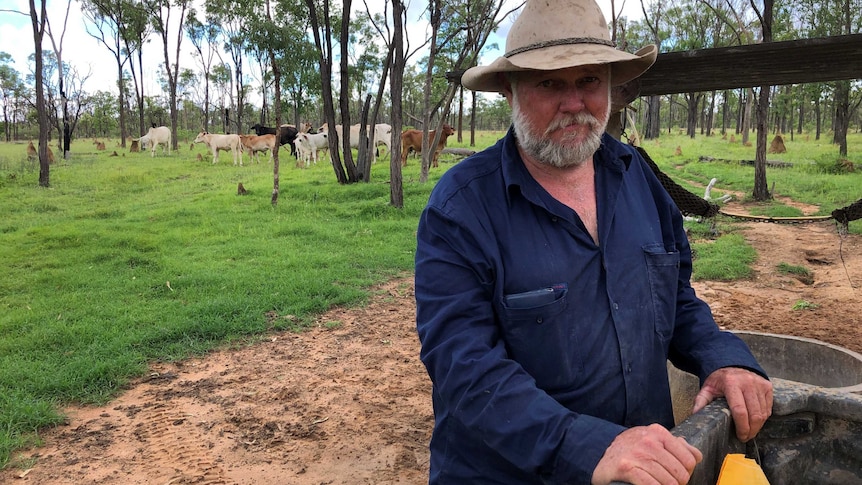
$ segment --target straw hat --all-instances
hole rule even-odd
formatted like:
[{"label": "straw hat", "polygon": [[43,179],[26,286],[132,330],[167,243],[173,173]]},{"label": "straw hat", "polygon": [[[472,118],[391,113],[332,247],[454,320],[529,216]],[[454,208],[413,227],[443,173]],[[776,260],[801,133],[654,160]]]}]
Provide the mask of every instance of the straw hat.
[{"label": "straw hat", "polygon": [[595,0],[528,0],[524,9],[511,28],[506,41],[506,53],[487,66],[478,66],[467,69],[462,78],[462,84],[469,89],[479,91],[502,92],[502,84],[498,73],[532,70],[553,70],[585,65],[611,64],[611,81],[613,85],[621,85],[643,74],[655,61],[657,50],[656,45],[649,45],[632,54],[616,49],[610,38],[608,27],[603,14]]}]

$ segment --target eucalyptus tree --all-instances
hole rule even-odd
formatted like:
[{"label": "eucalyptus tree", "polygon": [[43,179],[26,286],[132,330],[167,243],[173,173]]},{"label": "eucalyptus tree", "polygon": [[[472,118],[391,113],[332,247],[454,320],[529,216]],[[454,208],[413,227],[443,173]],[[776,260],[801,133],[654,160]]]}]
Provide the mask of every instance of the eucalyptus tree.
[{"label": "eucalyptus tree", "polygon": [[[862,30],[862,0],[800,0],[796,5],[795,11],[799,18],[800,29],[806,37],[819,37],[856,34]],[[852,113],[857,110],[862,102],[862,92],[857,85],[847,79],[829,83],[833,93],[833,143],[839,145],[839,154],[847,157],[847,134]]]},{"label": "eucalyptus tree", "polygon": [[83,132],[88,132],[92,136],[97,136],[107,137],[114,133],[117,127],[117,120],[114,115],[116,110],[116,98],[111,92],[99,90],[90,97],[90,101],[88,112],[82,114],[80,118]]},{"label": "eucalyptus tree", "polygon": [[202,86],[203,90],[202,109],[203,116],[202,125],[203,131],[209,131],[210,115],[210,86],[212,66],[216,55],[219,30],[217,26],[208,22],[205,24],[198,19],[195,12],[190,12],[187,19],[185,27],[187,36],[195,49],[195,56],[202,70],[203,81]]},{"label": "eucalyptus tree", "polygon": [[21,89],[23,85],[19,72],[10,65],[12,61],[12,56],[5,52],[0,52],[0,97],[2,97],[3,109],[4,133],[6,142],[11,141],[12,133],[12,123],[10,120],[10,111],[13,115],[14,122],[14,103],[16,95]]},{"label": "eucalyptus tree", "polygon": [[217,94],[217,101],[220,108],[219,110],[223,133],[228,131],[228,121],[226,111],[229,107],[233,105],[232,72],[231,67],[225,63],[220,63],[213,66],[210,77]]},{"label": "eucalyptus tree", "polygon": [[[84,85],[91,73],[83,74],[79,72],[77,68],[66,63],[60,64],[54,51],[43,50],[41,54],[42,60],[42,77],[43,95],[45,102],[45,121],[46,127],[52,127],[57,131],[58,139],[62,144],[61,149],[66,150],[65,143],[67,137],[70,141],[80,115],[87,107],[89,103],[89,96],[84,90]],[[29,81],[35,82],[37,70],[34,66],[32,73],[27,76]],[[29,55],[28,59],[31,63],[36,64],[36,53]]]},{"label": "eucalyptus tree", "polygon": [[[318,54],[322,92],[324,120],[330,128],[336,125],[335,111],[331,81],[335,52],[333,46],[333,38],[339,35],[334,26],[342,23],[338,18],[330,15],[330,1],[324,0],[319,2],[315,0],[304,0],[308,10],[309,24]],[[344,163],[342,163],[338,145],[339,139],[336,130],[329,130],[328,140],[330,155],[330,160],[338,182],[342,184],[353,183],[359,181],[358,173],[352,157],[349,141],[344,140]],[[345,98],[349,94],[344,87],[347,83],[346,75],[347,70],[346,45],[341,52],[342,58],[341,72],[343,80],[339,103],[341,110],[343,126],[349,126],[349,101]],[[346,15],[349,19],[343,23],[349,22],[351,0],[343,0],[342,16]],[[345,37],[339,37],[343,46],[346,41],[346,27],[340,30]]]},{"label": "eucalyptus tree", "polygon": [[49,128],[47,118],[47,109],[44,97],[42,43],[45,31],[47,19],[47,0],[41,0],[41,6],[38,12],[34,0],[29,0],[29,12],[33,33],[34,43],[35,83],[35,105],[39,120],[38,153],[40,166],[39,185],[45,187],[50,187],[50,177],[48,151],[48,142]]},{"label": "eucalyptus tree", "polygon": [[[151,17],[153,29],[159,36],[162,42],[164,61],[164,70],[168,82],[170,119],[172,139],[172,149],[177,150],[178,145],[177,126],[178,122],[177,89],[179,76],[181,47],[184,36],[184,26],[187,14],[192,0],[146,0],[144,5]],[[175,52],[172,59],[168,49],[172,39],[175,44]],[[174,20],[172,25],[172,16]]]},{"label": "eucalyptus tree", "polygon": [[[758,201],[765,201],[771,199],[766,178],[766,167],[767,121],[769,105],[769,96],[770,86],[764,84],[760,89],[757,107],[756,125],[757,129],[757,140],[755,150],[755,175],[753,193],[753,198]],[[763,43],[773,42],[773,28],[774,0],[763,0],[763,9],[759,10],[751,0],[753,9],[760,20],[762,40]]]},{"label": "eucalyptus tree", "polygon": [[145,120],[145,100],[143,54],[143,47],[152,32],[152,27],[149,21],[148,13],[142,0],[126,0],[122,5],[124,22],[120,28],[124,55],[127,55],[135,93],[135,100],[138,116],[138,132],[142,135],[147,132]]},{"label": "eucalyptus tree", "polygon": [[[281,102],[282,97],[281,92],[286,93],[286,98],[290,104],[290,118],[295,125],[299,126],[301,115],[307,111],[315,99],[320,98],[321,82],[319,70],[319,58],[315,44],[308,37],[308,12],[304,6],[295,2],[281,0],[276,5],[276,14],[267,31],[273,31],[266,42],[256,44],[264,46],[273,57],[269,59],[270,65],[278,68],[278,82],[273,78],[273,84],[279,93],[272,98]],[[276,108],[276,117],[280,117],[286,107],[282,106]]]},{"label": "eucalyptus tree", "polygon": [[242,115],[244,111],[246,89],[245,86],[244,67],[245,53],[248,47],[248,33],[245,28],[251,7],[231,0],[211,0],[206,3],[206,11],[208,23],[219,26],[223,42],[222,47],[229,53],[233,66],[235,97],[235,113],[234,127],[237,133],[243,133]]},{"label": "eucalyptus tree", "polygon": [[[504,13],[502,8],[506,2],[502,0],[457,0],[449,1],[444,4],[441,0],[429,0],[428,14],[431,28],[430,51],[426,64],[426,70],[423,113],[423,129],[422,164],[420,174],[420,182],[426,182],[434,152],[429,147],[436,147],[441,139],[443,126],[449,113],[450,107],[458,87],[456,82],[446,82],[445,72],[462,70],[477,63],[478,57],[491,35],[503,20],[524,4],[520,3]],[[431,119],[438,114],[434,140],[430,140]],[[435,86],[435,78],[439,80],[435,87],[443,92],[438,96],[432,96]],[[432,98],[436,101],[432,107]]]},{"label": "eucalyptus tree", "polygon": [[[130,9],[127,5],[127,0],[82,0],[84,18],[90,23],[85,23],[85,28],[88,34],[103,44],[111,53],[116,63],[117,69],[117,76],[118,96],[116,100],[119,117],[120,141],[120,146],[125,148],[128,131],[126,125],[126,87],[124,81],[124,67],[129,59],[129,53],[124,48],[123,38],[121,33],[126,24],[126,16]],[[92,27],[96,31],[91,31]]]},{"label": "eucalyptus tree", "polygon": [[403,176],[401,168],[400,155],[401,148],[400,139],[402,120],[402,111],[401,100],[405,62],[404,47],[404,35],[403,31],[406,20],[405,15],[406,10],[401,0],[392,0],[392,34],[389,46],[392,61],[391,80],[390,84],[391,90],[390,120],[392,124],[390,162],[390,205],[397,208],[403,208]]},{"label": "eucalyptus tree", "polygon": [[[646,27],[646,31],[651,35],[648,42],[643,42],[646,44],[651,43],[656,45],[659,52],[663,51],[662,43],[664,39],[668,37],[666,12],[669,7],[670,0],[657,0],[649,2],[646,0],[640,0],[641,9],[643,14],[641,24]],[[657,95],[648,97],[644,133],[644,139],[654,139],[659,137],[661,129],[660,119],[661,103],[661,98]]]},{"label": "eucalyptus tree", "polygon": [[50,20],[46,18],[46,32],[51,42],[57,62],[58,89],[63,117],[63,126],[61,134],[63,158],[68,159],[70,155],[70,149],[72,129],[69,123],[68,114],[68,99],[66,85],[66,71],[65,66],[62,60],[63,46],[63,41],[65,36],[68,19],[71,7],[71,0],[67,0],[65,15],[61,30],[59,34],[59,41],[55,36],[51,26]]}]

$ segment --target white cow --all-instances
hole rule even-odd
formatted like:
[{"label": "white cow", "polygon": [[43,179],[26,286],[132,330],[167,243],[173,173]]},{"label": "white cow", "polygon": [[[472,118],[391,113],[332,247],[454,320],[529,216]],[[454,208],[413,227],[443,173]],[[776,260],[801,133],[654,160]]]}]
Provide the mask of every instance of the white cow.
[{"label": "white cow", "polygon": [[[377,124],[372,127],[369,134],[373,140],[371,146],[376,149],[379,144],[386,144],[387,150],[391,150],[390,144],[391,142],[391,135],[392,129],[390,125],[386,124]],[[350,147],[358,149],[359,136],[360,128],[360,124],[355,124],[350,127],[349,133],[350,141]],[[343,140],[343,130],[342,125],[336,125],[336,130],[340,140]],[[324,123],[319,130],[324,133],[328,133],[328,123]],[[376,153],[374,159],[376,161]]]},{"label": "white cow", "polygon": [[376,124],[374,128],[374,138],[373,145],[376,149],[380,144],[384,144],[387,149],[387,154],[391,152],[391,137],[392,129],[391,125],[387,124]]},{"label": "white cow", "polygon": [[305,162],[305,166],[308,167],[312,159],[315,165],[318,157],[317,152],[328,148],[328,134],[322,132],[316,134],[298,133],[294,144],[297,150],[301,160]]},{"label": "white cow", "polygon": [[212,134],[205,132],[200,132],[195,138],[194,143],[204,143],[211,149],[213,156],[213,164],[218,163],[218,152],[222,150],[227,151],[231,151],[233,155],[233,164],[242,166],[241,143],[239,135],[235,134]]},{"label": "white cow", "polygon": [[166,154],[170,155],[171,133],[169,128],[165,126],[164,126],[150,128],[147,134],[134,141],[139,141],[142,150],[148,144],[152,144],[151,153],[151,157],[154,157],[158,144],[164,144],[164,150]]}]

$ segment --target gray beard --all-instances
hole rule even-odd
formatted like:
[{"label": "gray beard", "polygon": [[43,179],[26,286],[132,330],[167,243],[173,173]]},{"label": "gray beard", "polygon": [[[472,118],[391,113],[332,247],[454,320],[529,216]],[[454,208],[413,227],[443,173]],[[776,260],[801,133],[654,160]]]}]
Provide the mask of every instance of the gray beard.
[{"label": "gray beard", "polygon": [[[516,94],[513,98],[513,125],[519,144],[526,154],[538,162],[560,168],[572,167],[580,165],[591,158],[601,145],[601,138],[610,113],[610,104],[603,120],[598,119],[586,112],[582,112],[554,120],[545,132],[539,135],[535,134],[535,128],[526,118],[520,108]],[[549,132],[557,128],[568,125],[572,122],[589,126],[590,130],[583,142],[573,145],[569,143],[558,144],[546,136]]]}]

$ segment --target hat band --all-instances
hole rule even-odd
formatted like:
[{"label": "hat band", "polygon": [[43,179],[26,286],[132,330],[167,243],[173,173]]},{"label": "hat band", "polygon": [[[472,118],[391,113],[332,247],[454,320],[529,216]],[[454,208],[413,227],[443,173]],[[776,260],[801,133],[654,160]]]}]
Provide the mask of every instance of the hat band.
[{"label": "hat band", "polygon": [[561,45],[586,44],[597,44],[611,47],[615,47],[614,43],[608,40],[589,37],[578,37],[572,38],[560,39],[536,43],[514,49],[504,54],[504,57],[508,58],[521,53],[539,49]]}]

